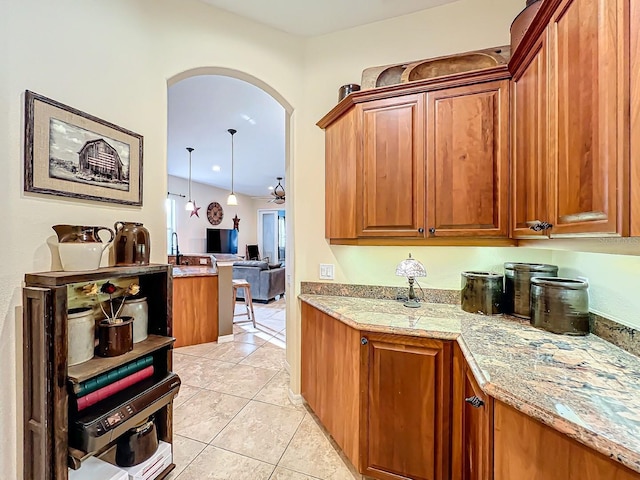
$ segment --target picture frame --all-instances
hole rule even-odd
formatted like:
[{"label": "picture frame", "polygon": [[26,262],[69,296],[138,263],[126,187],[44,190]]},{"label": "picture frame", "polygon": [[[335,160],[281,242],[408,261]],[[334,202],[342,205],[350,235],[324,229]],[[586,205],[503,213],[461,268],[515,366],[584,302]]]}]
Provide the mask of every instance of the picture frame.
[{"label": "picture frame", "polygon": [[25,144],[24,167],[24,191],[29,192],[94,201],[138,206],[142,206],[143,192],[143,136],[131,131],[28,90],[25,93]]}]

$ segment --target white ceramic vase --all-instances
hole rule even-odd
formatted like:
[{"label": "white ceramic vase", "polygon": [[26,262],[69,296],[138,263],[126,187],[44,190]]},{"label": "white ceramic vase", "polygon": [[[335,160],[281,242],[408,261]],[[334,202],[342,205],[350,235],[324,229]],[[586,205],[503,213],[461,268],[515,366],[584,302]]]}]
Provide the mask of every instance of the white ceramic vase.
[{"label": "white ceramic vase", "polygon": [[69,309],[67,316],[68,326],[68,366],[76,365],[89,360],[94,357],[95,322],[92,308],[86,307]]},{"label": "white ceramic vase", "polygon": [[121,316],[129,316],[134,318],[133,327],[133,343],[137,343],[145,340],[148,336],[148,305],[146,297],[139,298],[131,298],[126,300],[121,312]]}]

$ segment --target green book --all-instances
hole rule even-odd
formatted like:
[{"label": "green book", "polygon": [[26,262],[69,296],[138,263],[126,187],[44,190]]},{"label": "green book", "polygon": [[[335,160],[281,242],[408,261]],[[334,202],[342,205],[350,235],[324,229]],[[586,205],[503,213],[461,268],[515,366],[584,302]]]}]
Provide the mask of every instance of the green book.
[{"label": "green book", "polygon": [[79,384],[78,390],[76,394],[78,398],[86,395],[138,371],[139,371],[153,364],[153,356],[147,356],[134,361],[93,378]]}]

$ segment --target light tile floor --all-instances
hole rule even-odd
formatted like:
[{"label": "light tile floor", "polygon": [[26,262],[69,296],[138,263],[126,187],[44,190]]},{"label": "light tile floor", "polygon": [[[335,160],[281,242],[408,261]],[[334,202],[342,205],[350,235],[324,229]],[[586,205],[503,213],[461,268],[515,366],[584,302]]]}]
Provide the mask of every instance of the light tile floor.
[{"label": "light tile floor", "polygon": [[[352,480],[360,477],[353,474],[346,462],[312,415],[302,406],[296,406],[288,399],[289,375],[285,369],[285,303],[282,299],[270,304],[254,304],[257,328],[248,323],[234,324],[234,342],[220,344],[212,343],[180,348],[174,351],[174,369],[182,379],[182,386],[174,404],[174,461],[176,468],[168,478],[172,480]],[[244,312],[244,305],[237,302],[236,313]]]}]

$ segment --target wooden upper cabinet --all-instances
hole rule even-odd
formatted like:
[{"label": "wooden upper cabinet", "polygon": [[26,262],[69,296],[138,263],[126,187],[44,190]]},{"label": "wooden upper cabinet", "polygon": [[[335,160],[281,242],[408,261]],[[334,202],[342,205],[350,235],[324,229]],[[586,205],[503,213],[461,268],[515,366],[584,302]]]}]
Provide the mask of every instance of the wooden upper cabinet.
[{"label": "wooden upper cabinet", "polygon": [[547,68],[547,41],[545,32],[536,44],[520,69],[514,74],[511,91],[511,233],[514,238],[546,238],[547,234],[545,230],[533,230],[529,227],[549,221],[547,202],[548,192],[548,178],[547,151],[548,147]]},{"label": "wooden upper cabinet", "polygon": [[357,237],[356,226],[356,162],[358,131],[357,124],[358,118],[353,108],[327,127],[325,131],[325,238],[353,239]]},{"label": "wooden upper cabinet", "polygon": [[381,334],[368,333],[363,336],[362,363],[363,386],[360,391],[369,393],[364,397],[360,423],[361,439],[361,473],[381,480],[439,480],[449,478],[449,426],[450,404],[451,345],[441,341]]},{"label": "wooden upper cabinet", "polygon": [[424,226],[424,94],[417,94],[367,102],[356,107],[361,124],[362,138],[361,151],[358,155],[358,204],[357,208],[359,213],[358,236],[394,237],[392,236],[413,237],[423,236]]},{"label": "wooden upper cabinet", "polygon": [[508,232],[509,88],[508,79],[434,91],[427,94],[427,227],[430,236],[507,236]]},{"label": "wooden upper cabinet", "polygon": [[631,129],[630,134],[631,181],[631,236],[640,236],[640,75],[637,73],[640,72],[640,3],[636,0],[630,0],[630,32],[629,37],[631,41],[630,48],[630,72],[634,73],[630,76],[631,84],[631,106],[630,111],[631,115],[630,122]]},{"label": "wooden upper cabinet", "polygon": [[619,143],[624,127],[619,124],[619,109],[624,109],[624,62],[619,50],[623,48],[623,37],[620,33],[618,15],[625,0],[564,0],[556,10],[549,27],[550,77],[550,142],[549,146],[552,190],[550,198],[551,236],[571,234],[624,234],[628,226],[625,216],[624,196],[629,187],[623,180],[625,172],[624,149]]}]

